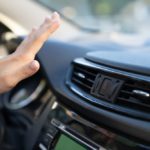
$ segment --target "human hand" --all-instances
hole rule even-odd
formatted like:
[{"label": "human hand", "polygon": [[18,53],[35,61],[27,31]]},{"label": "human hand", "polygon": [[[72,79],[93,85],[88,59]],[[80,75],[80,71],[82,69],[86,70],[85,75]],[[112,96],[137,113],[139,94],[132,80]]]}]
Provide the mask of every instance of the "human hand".
[{"label": "human hand", "polygon": [[44,43],[49,37],[52,33],[56,31],[56,30],[60,25],[60,19],[59,14],[55,12],[56,13],[53,13],[51,17],[47,17],[43,23],[37,28],[33,28],[31,32],[19,46],[13,54],[7,56],[7,57],[0,60],[0,93],[6,92],[7,91],[14,87],[19,82],[24,79],[29,77],[36,73],[39,69],[40,67],[39,62],[36,60],[34,60],[36,55]]}]

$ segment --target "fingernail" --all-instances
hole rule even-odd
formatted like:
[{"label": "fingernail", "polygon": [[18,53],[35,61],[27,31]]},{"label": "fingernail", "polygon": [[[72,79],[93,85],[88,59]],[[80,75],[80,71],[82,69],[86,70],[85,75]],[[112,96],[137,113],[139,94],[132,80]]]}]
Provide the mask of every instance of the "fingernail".
[{"label": "fingernail", "polygon": [[54,11],[56,12],[53,12],[54,15],[59,15],[58,12]]},{"label": "fingernail", "polygon": [[52,19],[53,19],[57,16],[58,16],[60,15],[56,12],[55,11],[52,15]]}]

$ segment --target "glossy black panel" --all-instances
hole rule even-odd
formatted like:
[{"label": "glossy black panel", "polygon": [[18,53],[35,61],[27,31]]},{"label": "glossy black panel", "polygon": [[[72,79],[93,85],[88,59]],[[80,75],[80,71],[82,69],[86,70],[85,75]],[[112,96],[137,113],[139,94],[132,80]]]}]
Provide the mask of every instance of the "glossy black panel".
[{"label": "glossy black panel", "polygon": [[63,108],[59,105],[57,105],[57,107],[49,112],[49,114],[48,118],[49,122],[54,118],[65,124],[67,126],[72,129],[77,133],[78,133],[83,136],[86,137],[104,148],[104,150],[106,149],[113,150],[150,150],[150,146],[136,142],[125,137],[121,135],[115,133],[111,131],[100,126],[98,126],[84,119],[73,112],[65,108]]}]

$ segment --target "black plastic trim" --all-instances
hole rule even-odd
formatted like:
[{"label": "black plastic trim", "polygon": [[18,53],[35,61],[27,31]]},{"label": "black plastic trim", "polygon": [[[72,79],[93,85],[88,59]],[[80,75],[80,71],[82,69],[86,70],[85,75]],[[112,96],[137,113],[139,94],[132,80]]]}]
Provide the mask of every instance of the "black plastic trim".
[{"label": "black plastic trim", "polygon": [[[128,116],[137,118],[138,119],[146,120],[150,120],[150,115],[148,113],[142,112],[135,110],[126,108],[122,106],[120,106],[115,103],[111,103],[107,101],[105,101],[99,98],[97,98],[85,92],[77,86],[72,82],[70,77],[72,70],[72,68],[71,68],[68,73],[66,80],[66,84],[69,89],[76,94],[82,98],[86,101],[98,107],[110,110],[114,112],[119,112],[117,113],[123,114]],[[86,67],[95,69],[106,72],[116,75],[118,75],[118,71],[111,70],[111,68],[106,68],[90,62],[82,58],[79,58],[74,60],[73,64],[77,64],[82,65]],[[124,73],[123,74],[119,73],[119,75],[125,76],[129,78],[129,76]],[[138,78],[138,80],[142,80],[142,78]],[[143,79],[145,82],[144,78],[143,76]]]},{"label": "black plastic trim", "polygon": [[[50,87],[52,88],[54,92],[58,99],[57,99],[59,103],[60,103],[79,114],[84,118],[98,125],[103,125],[103,127],[111,129],[114,132],[118,132],[119,134],[126,135],[129,139],[133,139],[137,141],[142,144],[143,143],[147,143],[149,146],[150,140],[150,121],[146,121],[138,119],[115,113],[111,111],[100,108],[98,108],[85,101],[80,97],[75,94],[69,90],[65,83],[65,80],[67,72],[70,67],[71,63],[75,58],[84,57],[87,52],[93,51],[93,50],[72,44],[60,42],[61,41],[48,41],[43,47],[42,49],[38,55],[38,60],[39,60],[41,64],[41,68],[45,74],[45,78],[46,77]],[[145,81],[150,81],[150,78],[146,77],[145,79],[143,76],[134,74],[129,74],[134,78],[141,79]]]}]

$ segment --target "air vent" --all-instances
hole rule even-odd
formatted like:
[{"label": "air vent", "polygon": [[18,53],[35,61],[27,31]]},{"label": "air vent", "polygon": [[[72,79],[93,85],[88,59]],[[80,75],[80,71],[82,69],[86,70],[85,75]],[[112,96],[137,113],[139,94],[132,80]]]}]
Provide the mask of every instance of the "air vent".
[{"label": "air vent", "polygon": [[71,81],[72,79],[72,83],[76,84],[79,88],[86,92],[86,93],[91,95],[102,100],[108,101],[112,103],[114,103],[115,100],[119,90],[123,83],[123,81],[119,79],[111,77],[99,71],[97,71],[88,67],[87,67],[80,65],[75,64],[73,69],[72,76]]},{"label": "air vent", "polygon": [[125,107],[132,109],[139,110],[137,111],[149,112],[150,114],[150,84],[142,82],[141,82],[134,80],[129,80],[131,81],[126,81],[122,87],[120,91],[120,93],[117,99],[117,104],[118,104]]},{"label": "air vent", "polygon": [[67,79],[66,84],[71,90],[79,96],[81,97],[88,102],[95,105],[96,106],[102,108],[104,108],[115,111],[118,113],[129,115],[133,117],[139,118],[142,119],[150,120],[150,114],[149,116],[150,110],[150,77],[142,75],[135,74],[104,66],[90,62],[84,59],[76,59],[73,63],[72,67],[71,76],[69,75]]},{"label": "air vent", "polygon": [[93,69],[89,68],[79,65],[74,65],[73,71],[72,74],[72,79],[71,77],[72,82],[76,84],[79,87],[86,92],[90,93],[90,91],[93,85],[95,79],[98,72]]}]

